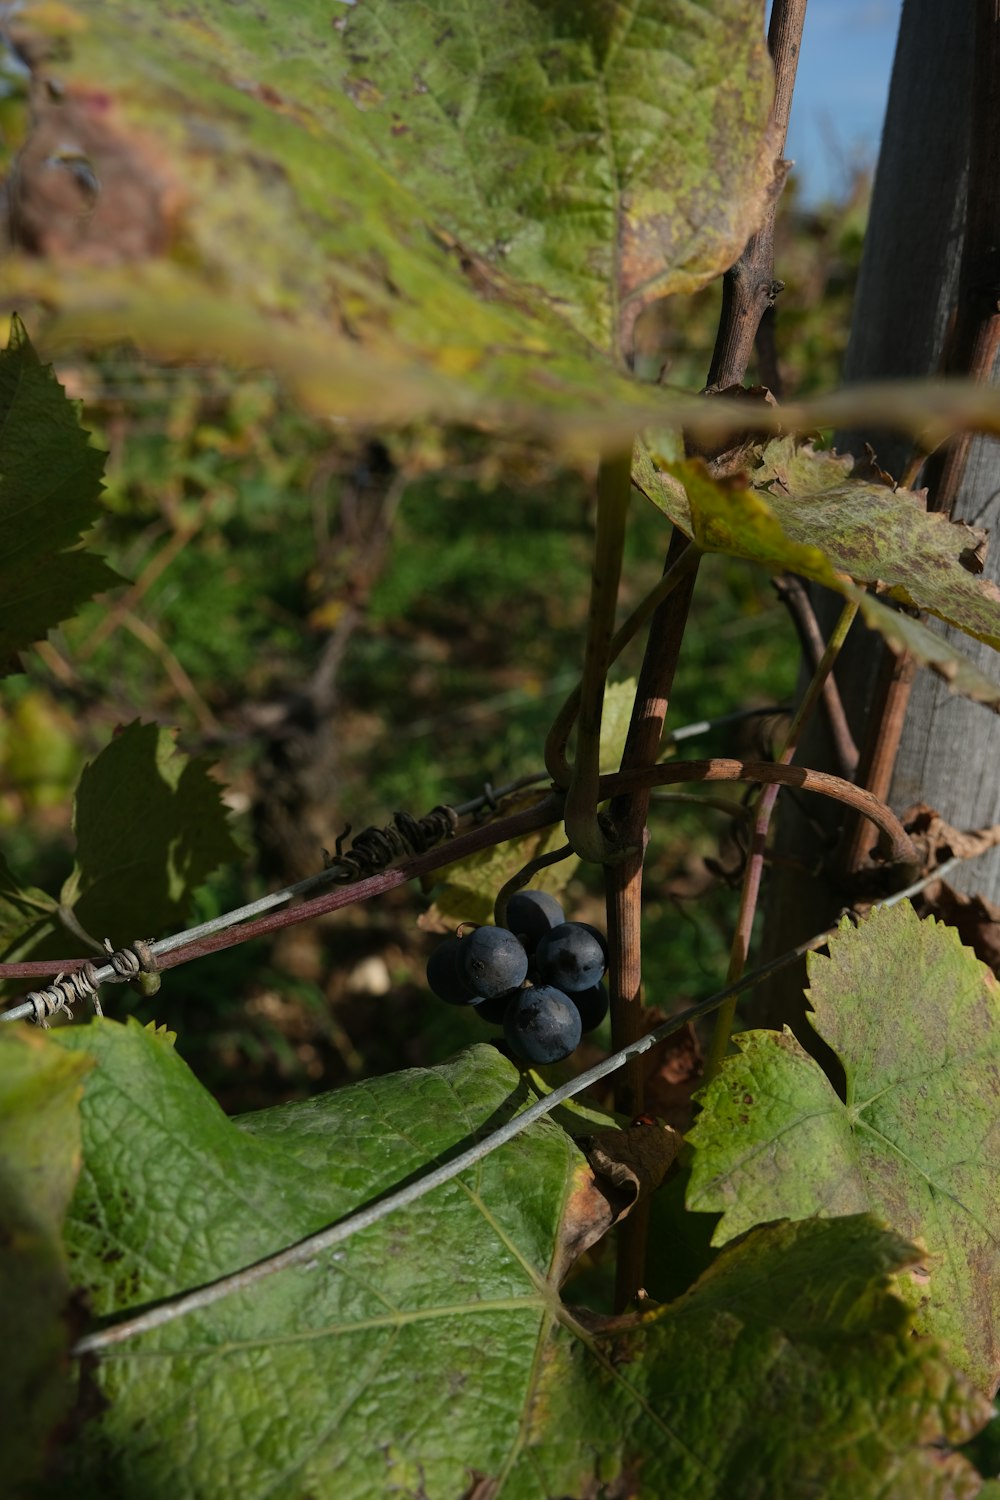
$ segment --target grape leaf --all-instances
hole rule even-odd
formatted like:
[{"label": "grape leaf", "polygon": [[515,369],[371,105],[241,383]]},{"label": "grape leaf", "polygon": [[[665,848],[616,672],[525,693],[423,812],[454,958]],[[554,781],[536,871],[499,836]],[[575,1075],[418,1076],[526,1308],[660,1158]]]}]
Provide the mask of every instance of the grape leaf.
[{"label": "grape leaf", "polygon": [[834,567],[867,584],[880,583],[893,598],[928,612],[1000,650],[1000,589],[970,569],[981,535],[939,513],[927,513],[925,495],[852,476],[852,458],[815,450],[786,437],[765,447],[761,466],[750,475],[755,491],[766,491],[770,507],[790,541],[817,545]]},{"label": "grape leaf", "polygon": [[62,1239],[63,1222],[80,1168],[80,1102],[83,1078],[93,1064],[85,1053],[69,1054],[35,1029],[7,1025],[0,1032],[0,1336],[5,1354],[0,1364],[0,1443],[4,1455],[3,1492],[12,1496],[26,1493],[30,1482],[39,1478],[48,1445],[71,1406],[73,1391],[67,1358],[72,1320],[69,1308],[70,1285]]},{"label": "grape leaf", "polygon": [[173,731],[135,722],[120,731],[83,772],[76,792],[74,822],[77,841],[76,861],[57,901],[33,887],[22,888],[0,858],[0,944],[6,960],[95,955],[79,935],[80,927],[96,943],[108,938],[115,947],[180,926],[189,909],[192,893],[219,865],[243,858],[231,835],[218,784],[210,777],[208,761],[189,758],[175,748]]},{"label": "grape leaf", "polygon": [[[546,1119],[431,1195],[303,1266],[104,1353],[95,1372],[109,1406],[81,1431],[70,1454],[76,1496],[98,1495],[110,1471],[123,1493],[170,1498],[224,1493],[240,1500],[277,1496],[362,1500],[391,1491],[451,1500],[480,1480],[498,1500],[605,1492],[727,1500],[734,1494],[811,1495],[821,1475],[829,1500],[974,1494],[980,1480],[964,1459],[930,1445],[963,1441],[986,1421],[991,1407],[945,1366],[934,1346],[911,1336],[905,1307],[887,1291],[887,1275],[912,1262],[914,1250],[866,1219],[768,1228],[722,1254],[708,1277],[671,1308],[610,1321],[573,1311],[558,1296],[567,1210],[590,1170],[566,1133]],[[97,1318],[193,1286],[273,1251],[387,1191],[521,1108],[527,1095],[516,1070],[492,1047],[479,1045],[439,1068],[403,1072],[235,1121],[227,1120],[159,1033],[105,1021],[58,1032],[59,1044],[97,1057],[83,1104],[85,1166],[67,1229],[73,1267]]]},{"label": "grape leaf", "polygon": [[723,1211],[713,1242],[720,1245],[757,1223],[777,1218],[870,1211],[927,1248],[920,1274],[908,1285],[917,1328],[944,1340],[952,1361],[990,1391],[1000,1378],[1000,1208],[994,1186],[1000,1166],[1000,1126],[995,1109],[1000,1082],[1000,1019],[996,979],[949,928],[931,919],[922,922],[907,902],[892,908],[877,908],[855,929],[845,920],[829,947],[830,957],[809,956],[810,997],[816,1030],[839,1055],[847,1076],[847,1101],[841,1100],[819,1067],[790,1034],[751,1030],[735,1037],[739,1050],[702,1094],[703,1112],[689,1138],[696,1149],[687,1204],[695,1210]]},{"label": "grape leaf", "polygon": [[894,650],[911,652],[915,659],[942,679],[953,693],[970,699],[996,711],[1000,710],[1000,686],[989,678],[967,657],[953,646],[950,641],[910,615],[887,606],[871,594],[862,594],[859,590],[858,600],[862,617],[871,628],[877,630]]},{"label": "grape leaf", "polygon": [[239,6],[220,0],[171,0],[152,8],[138,0],[31,8],[16,24],[23,51],[54,87],[33,90],[32,130],[19,161],[14,233],[19,244],[45,262],[20,258],[7,282],[62,309],[61,335],[135,339],[149,351],[236,359],[282,369],[315,408],[365,420],[480,419],[559,434],[551,418],[563,415],[586,438],[597,423],[633,426],[663,407],[664,395],[624,374],[635,316],[651,298],[703,285],[735,260],[774,186],[776,149],[768,123],[773,83],[758,9],[738,0],[635,0],[615,6],[532,0],[402,3],[397,0]]},{"label": "grape leaf", "polygon": [[18,317],[13,316],[7,349],[0,353],[0,668],[10,663],[15,653],[39,640],[93,594],[122,581],[101,558],[76,548],[82,536],[97,520],[105,455],[90,445],[73,406],[49,367],[41,364]]},{"label": "grape leaf", "polygon": [[82,773],[76,795],[74,821],[77,844],[75,867],[62,891],[61,902],[72,907],[79,924],[101,940],[107,935],[116,945],[182,922],[193,892],[218,866],[241,858],[241,851],[232,838],[218,784],[209,776],[209,762],[177,752],[174,732],[136,721],[120,731]]},{"label": "grape leaf", "polygon": [[[1000,710],[1000,687],[940,635],[858,587],[852,577],[868,583],[885,576],[894,594],[925,607],[978,638],[1000,647],[1000,600],[993,585],[970,574],[960,560],[973,533],[919,510],[914,496],[861,482],[844,481],[839,491],[781,497],[747,486],[745,475],[715,479],[698,459],[669,464],[661,472],[648,452],[639,447],[632,475],[635,486],[702,548],[752,560],[771,570],[797,573],[859,603],[864,620],[896,649],[909,649],[919,662],[940,676],[952,691]],[[820,464],[819,481],[830,480],[830,471]],[[882,545],[872,540],[877,531]]]}]

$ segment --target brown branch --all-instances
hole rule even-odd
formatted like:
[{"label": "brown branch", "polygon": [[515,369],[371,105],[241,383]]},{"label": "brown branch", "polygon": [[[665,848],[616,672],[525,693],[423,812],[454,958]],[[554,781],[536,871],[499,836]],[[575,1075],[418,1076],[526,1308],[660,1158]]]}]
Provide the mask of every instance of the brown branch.
[{"label": "brown branch", "polygon": [[[743,877],[739,910],[731,949],[727,980],[734,983],[742,975],[748,957],[761,886],[770,821],[779,794],[779,783],[765,786],[757,800],[751,842]],[[802,699],[789,726],[783,743],[775,759],[777,764],[787,765],[792,762],[804,729],[818,704],[858,612],[858,602],[850,602],[844,606]],[[735,1001],[725,1003],[718,1013],[705,1068],[705,1081],[710,1082],[719,1070],[728,1047],[735,1016]]]},{"label": "brown branch", "polygon": [[[857,781],[882,803],[888,798],[916,671],[916,662],[908,652],[894,652],[886,645],[883,652],[857,773]],[[863,816],[847,819],[835,863],[848,881],[869,863],[874,843],[871,825]]]},{"label": "brown branch", "polygon": [[[718,332],[708,378],[708,390],[720,390],[743,383],[762,319],[785,284],[774,279],[774,227],[783,176],[760,228],[749,240],[740,258],[723,277],[723,300]],[[775,94],[771,115],[776,155],[780,158],[784,150],[807,0],[774,0],[767,41],[775,68]]]},{"label": "brown branch", "polygon": [[704,782],[730,781],[781,785],[815,793],[838,800],[860,811],[876,825],[882,835],[880,851],[887,860],[909,866],[917,864],[917,855],[911,840],[896,815],[882,802],[867,791],[834,775],[794,765],[780,765],[770,762],[754,762],[719,758],[710,760],[670,763],[639,772],[618,773],[601,778],[600,793],[602,797],[620,794],[645,783],[651,786],[695,781]]},{"label": "brown branch", "polygon": [[[618,865],[606,867],[606,897],[611,967],[609,976],[613,1045],[620,1049],[634,1041],[641,1032],[641,895],[649,796],[648,784],[617,800],[611,811],[622,847],[638,851]],[[724,277],[722,311],[708,387],[742,383],[761,317],[782,286],[773,280],[773,237],[777,197],[785,177],[781,176],[762,228],[751,238],[739,261]],[[657,755],[695,583],[694,569],[658,610],[652,621],[620,770],[640,770],[651,766]],[[784,149],[806,0],[774,0],[768,40],[777,84],[769,122],[778,157]],[[634,1299],[643,1280],[646,1238],[646,1208],[641,1204],[619,1229],[615,1305],[620,1312]],[[632,1057],[616,1088],[616,1107],[630,1117],[642,1109],[643,1071],[639,1057]],[[675,529],[663,572],[668,573],[685,552],[685,538]]]}]

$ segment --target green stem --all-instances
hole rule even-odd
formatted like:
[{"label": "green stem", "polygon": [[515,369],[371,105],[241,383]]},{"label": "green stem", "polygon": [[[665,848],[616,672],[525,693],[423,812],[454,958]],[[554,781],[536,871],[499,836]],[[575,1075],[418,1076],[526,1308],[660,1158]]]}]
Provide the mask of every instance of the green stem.
[{"label": "green stem", "polygon": [[[740,905],[727,974],[727,983],[735,983],[743,974],[748,956],[754,919],[758,903],[770,821],[780,788],[777,782],[763,788],[757,804],[750,849],[742,884]],[[790,764],[803,730],[822,696],[825,684],[835,664],[859,607],[857,603],[848,602],[843,608],[805,693],[791,721],[776,759],[776,764]],[[709,1082],[719,1071],[728,1049],[735,1016],[736,996],[720,1007],[717,1014],[705,1068],[705,1083]]]},{"label": "green stem", "polygon": [[600,737],[606,677],[610,661],[631,485],[632,447],[602,460],[598,469],[597,486],[598,511],[591,584],[590,604],[578,719],[577,750],[566,798],[565,817],[567,838],[580,858],[601,864],[618,857],[619,850],[610,840],[598,820],[598,787],[600,772]]}]

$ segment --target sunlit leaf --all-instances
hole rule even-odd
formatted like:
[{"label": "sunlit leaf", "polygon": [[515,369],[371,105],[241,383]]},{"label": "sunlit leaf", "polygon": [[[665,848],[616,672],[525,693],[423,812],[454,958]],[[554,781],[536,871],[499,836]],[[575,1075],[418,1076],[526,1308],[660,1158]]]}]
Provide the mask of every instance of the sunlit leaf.
[{"label": "sunlit leaf", "polygon": [[[660,471],[647,451],[639,447],[633,473],[634,485],[702,548],[752,560],[773,571],[795,573],[859,602],[864,620],[898,649],[906,649],[943,679],[952,691],[1000,709],[1000,684],[990,679],[940,635],[851,582],[855,576],[863,583],[885,577],[895,593],[936,612],[970,633],[1000,646],[1000,600],[993,585],[972,575],[960,561],[973,536],[968,529],[920,512],[915,497],[866,483],[847,481],[831,492],[805,491],[800,499],[749,486],[745,476],[714,478],[699,459],[670,464]],[[832,478],[822,455],[816,455],[823,481]],[[774,470],[764,472],[773,483]]]},{"label": "sunlit leaf", "polygon": [[926,611],[1000,650],[1000,591],[991,581],[975,575],[975,552],[981,537],[965,525],[926,510],[926,497],[852,475],[852,460],[783,439],[766,446],[761,466],[752,472],[754,491],[762,491],[788,540],[818,547],[835,568],[866,584],[881,583],[895,599]]},{"label": "sunlit leaf", "polygon": [[694,1209],[723,1212],[713,1243],[721,1244],[763,1220],[870,1211],[926,1248],[919,1273],[908,1286],[917,1327],[946,1341],[952,1360],[990,1391],[1000,1378],[1000,1206],[994,1186],[1000,1167],[1000,1126],[995,1105],[1000,1082],[1000,1008],[995,977],[960,941],[955,929],[918,917],[908,903],[877,909],[855,929],[845,920],[825,957],[809,955],[810,997],[816,1029],[841,1058],[848,1083],[843,1102],[820,1068],[789,1033],[754,1031],[737,1035],[738,1052],[703,1093],[703,1112],[690,1137],[696,1149],[688,1202]]}]

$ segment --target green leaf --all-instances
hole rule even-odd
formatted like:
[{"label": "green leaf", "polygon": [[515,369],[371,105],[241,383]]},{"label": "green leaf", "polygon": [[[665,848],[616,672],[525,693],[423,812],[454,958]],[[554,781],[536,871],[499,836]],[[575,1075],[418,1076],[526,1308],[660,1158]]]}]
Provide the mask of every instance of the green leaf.
[{"label": "green leaf", "polygon": [[[24,242],[48,252],[49,264],[20,260],[12,282],[63,309],[61,336],[136,339],[150,351],[237,359],[278,368],[319,410],[390,422],[428,415],[557,431],[561,415],[583,436],[594,423],[634,425],[664,406],[665,396],[624,376],[635,316],[651,298],[703,285],[733,262],[763,212],[777,153],[767,125],[773,85],[759,12],[740,0],[641,0],[624,7],[512,0],[500,7],[478,0],[456,10],[447,0],[237,6],[218,0],[157,5],[91,0],[83,7],[42,8],[24,24],[43,32],[60,98],[50,105],[41,89],[20,164],[17,227]],[[53,202],[54,163],[65,162],[62,202]],[[106,103],[98,115],[87,106],[96,88]],[[79,183],[81,160],[100,189]]]},{"label": "green leaf", "polygon": [[[709,1276],[672,1308],[609,1321],[576,1314],[557,1296],[569,1229],[592,1184],[589,1170],[568,1135],[547,1119],[455,1180],[328,1254],[103,1354],[95,1374],[110,1405],[82,1430],[70,1455],[76,1495],[99,1494],[110,1469],[123,1493],[174,1499],[222,1493],[240,1500],[280,1495],[359,1500],[396,1491],[452,1500],[481,1476],[498,1500],[609,1492],[709,1500],[768,1494],[850,1500],[974,1494],[978,1478],[965,1460],[930,1445],[964,1441],[986,1421],[991,1407],[943,1364],[935,1347],[910,1335],[905,1307],[887,1291],[887,1277],[913,1260],[913,1249],[865,1219],[767,1228],[720,1256]],[[67,1230],[75,1272],[98,1318],[201,1283],[278,1249],[387,1191],[507,1117],[527,1100],[518,1072],[492,1047],[478,1046],[437,1069],[408,1071],[236,1121],[227,1120],[160,1034],[106,1021],[59,1032],[59,1044],[98,1057],[83,1105],[86,1165]]]},{"label": "green leaf", "polygon": [[1000,1167],[1000,1127],[995,1106],[1000,1083],[1000,1019],[996,980],[948,926],[920,920],[907,902],[892,908],[877,908],[855,930],[846,919],[830,945],[830,957],[809,956],[810,992],[816,1030],[838,1054],[846,1072],[847,1098],[842,1102],[819,1067],[789,1033],[745,1032],[735,1038],[739,1050],[702,1094],[702,1114],[689,1138],[696,1149],[687,1204],[695,1210],[723,1211],[713,1242],[719,1245],[766,1219],[870,1211],[927,1249],[921,1268],[906,1290],[915,1307],[915,1327],[944,1340],[952,1360],[987,1390],[995,1389],[1000,1374],[1000,1205],[994,1187]]},{"label": "green leaf", "polygon": [[342,86],[357,106],[355,125],[385,168],[432,210],[438,222],[522,287],[537,289],[596,346],[612,356],[631,353],[631,326],[639,309],[655,297],[696,289],[737,255],[760,215],[764,192],[772,181],[774,148],[765,133],[772,81],[757,22],[737,0],[713,0],[691,12],[654,0],[614,7],[547,0],[518,0],[498,8],[475,3],[460,15],[444,0],[404,8],[395,0],[362,0],[344,13],[342,36],[349,73]]},{"label": "green leaf", "polygon": [[[1000,688],[949,643],[920,622],[890,607],[852,582],[853,577],[866,584],[884,576],[899,597],[905,595],[980,638],[1000,647],[1000,600],[993,585],[973,577],[959,561],[974,537],[967,529],[919,511],[915,496],[861,483],[844,482],[848,502],[831,493],[800,496],[779,498],[746,485],[745,475],[714,479],[700,460],[688,460],[658,469],[647,451],[639,449],[633,473],[634,485],[703,549],[748,559],[776,572],[791,571],[858,602],[865,621],[897,649],[909,649],[919,662],[942,678],[952,691],[1000,710]],[[907,572],[907,547],[912,548],[912,569]],[[829,470],[821,465],[819,479],[830,479]],[[880,545],[873,539],[878,527],[884,528]]]},{"label": "green leaf", "polygon": [[0,667],[67,617],[95,593],[122,581],[99,557],[75,549],[84,533],[97,521],[105,455],[90,446],[77,414],[50,367],[41,364],[18,317],[12,317],[8,347],[0,353]]},{"label": "green leaf", "polygon": [[606,685],[603,703],[600,739],[600,768],[602,772],[618,771],[624,749],[635,699],[636,685],[635,677]]},{"label": "green leaf", "polygon": [[77,847],[75,867],[63,890],[62,902],[73,909],[78,923],[99,941],[107,936],[117,945],[182,923],[193,892],[217,866],[243,857],[230,832],[219,786],[209,774],[210,763],[202,758],[190,759],[176,750],[173,731],[135,722],[118,732],[102,752],[84,768],[77,791],[74,818]]},{"label": "green leaf", "polygon": [[38,1479],[58,1424],[67,1416],[74,1390],[67,1358],[71,1326],[69,1277],[62,1242],[63,1222],[80,1168],[80,1103],[82,1080],[92,1065],[86,1054],[70,1055],[37,1030],[7,1025],[0,1032],[0,1341],[5,1352],[0,1365],[0,1443],[4,1455],[2,1489],[6,1495],[26,1494],[30,1482]]}]

